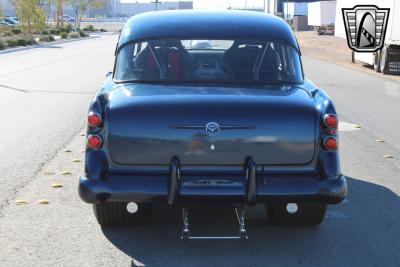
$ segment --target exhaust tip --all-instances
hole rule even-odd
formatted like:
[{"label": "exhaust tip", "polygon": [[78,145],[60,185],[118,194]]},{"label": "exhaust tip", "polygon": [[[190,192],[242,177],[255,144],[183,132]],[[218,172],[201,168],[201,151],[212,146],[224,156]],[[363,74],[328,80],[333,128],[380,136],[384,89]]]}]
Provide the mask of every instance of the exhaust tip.
[{"label": "exhaust tip", "polygon": [[129,202],[126,207],[127,211],[132,214],[136,213],[138,211],[138,207],[137,203],[133,202]]},{"label": "exhaust tip", "polygon": [[298,210],[298,205],[295,203],[289,203],[286,205],[286,209],[289,214],[295,214]]}]

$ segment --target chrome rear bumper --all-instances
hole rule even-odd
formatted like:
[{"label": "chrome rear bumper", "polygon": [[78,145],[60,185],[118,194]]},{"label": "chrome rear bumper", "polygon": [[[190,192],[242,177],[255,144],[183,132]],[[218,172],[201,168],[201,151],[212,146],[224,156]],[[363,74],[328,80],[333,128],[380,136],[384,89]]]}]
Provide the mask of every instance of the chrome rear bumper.
[{"label": "chrome rear bumper", "polygon": [[91,179],[81,176],[79,183],[79,194],[82,200],[88,203],[97,203],[102,201],[125,202],[167,202],[171,204],[183,202],[214,202],[245,203],[252,204],[271,201],[297,202],[304,201],[318,201],[331,204],[340,203],[347,196],[347,182],[344,176],[321,180],[318,176],[303,174],[279,174],[257,173],[257,168],[251,158],[245,161],[243,173],[237,174],[228,173],[224,174],[201,174],[181,175],[179,161],[172,159],[168,175],[158,174],[148,174],[144,175],[132,174],[110,174],[103,179]]}]

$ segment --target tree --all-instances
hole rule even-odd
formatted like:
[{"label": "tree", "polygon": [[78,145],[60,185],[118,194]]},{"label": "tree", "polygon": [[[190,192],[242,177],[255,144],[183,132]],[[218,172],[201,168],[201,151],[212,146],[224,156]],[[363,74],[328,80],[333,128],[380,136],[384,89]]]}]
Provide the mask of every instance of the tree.
[{"label": "tree", "polygon": [[52,8],[52,6],[54,6],[56,2],[56,0],[38,0],[38,5],[45,11],[46,17],[46,21],[49,21],[50,19]]},{"label": "tree", "polygon": [[61,0],[56,0],[56,7],[57,5],[56,11],[57,9],[56,13],[56,17],[57,27],[59,27],[61,22],[61,27],[63,27],[63,1]]},{"label": "tree", "polygon": [[99,8],[105,5],[105,1],[103,0],[69,0],[70,3],[72,7],[75,12],[76,16],[77,28],[80,28],[80,24],[83,16],[88,9],[91,8]]},{"label": "tree", "polygon": [[30,34],[32,34],[34,30],[38,31],[44,29],[46,20],[45,11],[39,4],[37,0],[14,0],[13,2],[15,9],[17,15],[23,28]]}]

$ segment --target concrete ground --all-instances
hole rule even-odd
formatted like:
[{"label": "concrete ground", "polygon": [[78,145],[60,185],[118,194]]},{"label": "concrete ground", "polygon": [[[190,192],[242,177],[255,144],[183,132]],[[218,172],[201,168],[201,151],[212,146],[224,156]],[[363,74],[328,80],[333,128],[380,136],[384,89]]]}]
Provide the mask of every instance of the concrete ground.
[{"label": "concrete ground", "polygon": [[[77,192],[78,177],[83,172],[84,120],[90,99],[102,82],[105,74],[112,66],[116,35],[96,39],[25,51],[0,56],[0,153],[1,157],[0,216],[0,266],[257,266],[398,266],[400,243],[400,145],[398,141],[400,105],[400,83],[305,56],[303,61],[306,74],[333,98],[343,124],[340,128],[340,147],[342,170],[349,182],[349,196],[342,204],[329,207],[326,219],[319,227],[276,227],[267,223],[262,205],[249,209],[249,240],[245,243],[233,241],[197,241],[186,243],[179,240],[181,225],[180,210],[160,205],[155,208],[151,225],[132,228],[101,228],[94,219],[91,206],[80,201]],[[217,232],[229,228],[233,223],[233,216],[225,209],[217,207],[210,209],[199,208],[196,212],[199,219],[196,230]],[[24,205],[15,205],[17,199],[29,201]],[[50,204],[37,204],[38,199],[47,199]],[[52,183],[61,183],[63,188],[53,188]],[[385,160],[389,154],[394,157]]]},{"label": "concrete ground", "polygon": [[116,35],[107,37],[51,46],[1,55],[0,65],[0,124],[1,134],[0,155],[3,155],[0,170],[3,175],[0,190],[0,209],[6,205],[11,196],[33,179],[41,166],[53,158],[56,152],[69,143],[72,137],[82,130],[88,105],[93,94],[101,85],[106,73],[112,70],[113,60],[112,44],[116,42]]},{"label": "concrete ground", "polygon": [[100,22],[94,21],[92,22],[82,22],[81,24],[81,28],[85,28],[84,27],[89,25],[93,25],[95,29],[105,29],[110,32],[114,32],[118,33],[123,27],[125,23],[126,22]]}]

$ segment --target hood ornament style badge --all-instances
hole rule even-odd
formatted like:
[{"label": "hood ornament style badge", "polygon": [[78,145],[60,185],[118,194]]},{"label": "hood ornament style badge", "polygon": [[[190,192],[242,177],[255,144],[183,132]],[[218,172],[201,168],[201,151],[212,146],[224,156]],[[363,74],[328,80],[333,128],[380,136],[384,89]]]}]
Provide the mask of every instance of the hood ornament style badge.
[{"label": "hood ornament style badge", "polygon": [[207,123],[205,127],[205,131],[208,136],[213,136],[219,133],[220,127],[218,123],[214,122],[211,122]]}]

